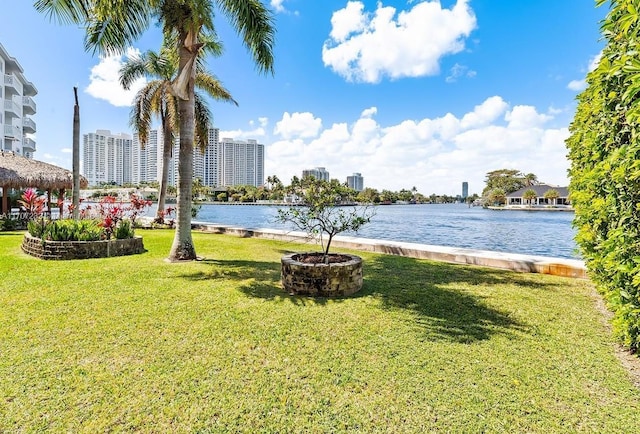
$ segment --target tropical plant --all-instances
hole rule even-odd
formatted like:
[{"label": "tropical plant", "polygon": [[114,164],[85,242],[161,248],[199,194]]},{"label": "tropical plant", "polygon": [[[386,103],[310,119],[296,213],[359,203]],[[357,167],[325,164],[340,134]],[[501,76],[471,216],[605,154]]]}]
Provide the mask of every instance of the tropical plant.
[{"label": "tropical plant", "polygon": [[34,5],[38,11],[45,12],[65,23],[78,23],[86,26],[85,47],[105,53],[121,53],[147,30],[151,23],[156,20],[160,23],[166,40],[175,40],[179,66],[176,79],[172,82],[172,89],[178,98],[178,112],[180,140],[177,226],[168,260],[192,260],[197,258],[191,234],[191,184],[193,176],[193,147],[195,135],[195,103],[194,90],[197,58],[203,45],[199,38],[204,35],[215,41],[214,6],[218,7],[228,18],[232,26],[239,34],[254,58],[257,68],[262,72],[273,72],[273,49],[275,33],[272,14],[262,1],[256,0],[138,0],[118,1],[116,6],[112,0],[37,0]]},{"label": "tropical plant", "polygon": [[[165,45],[159,54],[151,51],[132,58],[120,69],[120,82],[126,90],[140,77],[152,79],[136,94],[130,116],[130,122],[138,136],[141,146],[145,147],[148,141],[148,135],[153,117],[157,116],[160,120],[163,134],[163,147],[162,170],[156,219],[160,222],[165,206],[168,184],[169,165],[176,136],[179,132],[178,111],[178,101],[171,87],[178,71],[178,58],[174,50]],[[195,87],[207,93],[212,98],[237,104],[216,77],[208,73],[205,69],[203,60],[200,56],[197,60],[195,80]],[[196,142],[203,153],[208,141],[208,129],[212,118],[203,95],[194,91],[195,100]],[[206,42],[203,48],[208,54],[220,55],[221,45],[216,41]]]},{"label": "tropical plant", "polygon": [[494,205],[501,205],[505,204],[506,200],[506,193],[504,189],[500,188],[495,188],[490,191],[489,191],[487,196],[488,200],[488,202]]},{"label": "tropical plant", "polygon": [[507,194],[514,192],[526,186],[525,177],[520,171],[512,169],[501,169],[499,170],[495,170],[487,173],[485,183],[487,184],[483,190],[483,196],[488,196],[489,192],[497,188],[502,189]]},{"label": "tropical plant", "polygon": [[636,353],[640,349],[640,229],[640,61],[637,54],[640,49],[640,14],[637,0],[597,0],[598,6],[610,2],[610,11],[600,27],[606,43],[597,67],[587,75],[587,87],[578,97],[578,103],[567,144],[569,150],[571,199],[575,212],[574,226],[578,229],[576,239],[592,279],[614,313],[613,323],[614,331],[623,343]]},{"label": "tropical plant", "polygon": [[46,203],[46,199],[42,196],[39,195],[35,189],[30,188],[30,189],[25,190],[18,201],[19,204],[23,209],[29,216],[29,218],[36,218],[40,216],[44,212],[44,208]]},{"label": "tropical plant", "polygon": [[531,189],[528,189],[524,191],[522,198],[527,201],[530,207],[532,205],[533,201],[535,201],[537,197],[537,194],[535,190]]},{"label": "tropical plant", "polygon": [[351,193],[347,186],[335,180],[327,181],[319,180],[312,177],[305,180],[305,186],[300,186],[295,193],[303,199],[304,206],[298,206],[278,209],[277,220],[282,223],[291,223],[298,229],[305,231],[312,238],[319,237],[323,250],[323,262],[328,264],[329,251],[333,238],[339,233],[347,231],[357,232],[361,227],[370,221],[374,214],[373,209],[366,206],[362,207],[352,206],[339,206],[344,199],[348,197]]},{"label": "tropical plant", "polygon": [[556,202],[560,195],[558,191],[554,189],[548,189],[543,195],[543,197],[548,200],[551,201],[551,205],[556,205]]}]

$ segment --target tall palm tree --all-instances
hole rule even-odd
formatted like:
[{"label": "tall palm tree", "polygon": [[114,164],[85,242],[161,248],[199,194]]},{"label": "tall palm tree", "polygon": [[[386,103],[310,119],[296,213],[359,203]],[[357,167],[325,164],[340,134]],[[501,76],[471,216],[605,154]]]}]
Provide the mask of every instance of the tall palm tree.
[{"label": "tall palm tree", "polygon": [[537,198],[537,193],[532,189],[527,189],[523,194],[523,199],[527,200],[529,205],[530,207]]},{"label": "tall palm tree", "polygon": [[135,0],[119,1],[116,6],[113,0],[36,0],[34,4],[37,10],[45,13],[63,23],[78,23],[86,25],[85,48],[104,53],[121,53],[147,30],[151,23],[157,21],[161,23],[166,41],[175,39],[179,59],[177,77],[172,84],[172,89],[178,98],[178,114],[180,135],[178,205],[176,232],[169,256],[170,261],[196,259],[196,254],[191,235],[191,184],[193,176],[193,149],[195,134],[195,101],[194,90],[196,70],[195,66],[202,44],[199,39],[202,34],[215,35],[214,18],[214,5],[228,18],[250,52],[260,72],[273,72],[273,51],[275,32],[272,14],[261,0]]},{"label": "tall palm tree", "polygon": [[[162,171],[156,219],[161,221],[164,217],[165,205],[168,181],[169,165],[176,134],[179,133],[178,110],[178,102],[171,90],[171,82],[175,77],[178,67],[176,54],[164,46],[159,54],[152,51],[148,51],[140,56],[134,57],[124,64],[120,71],[120,83],[127,90],[139,77],[146,77],[151,79],[136,95],[130,117],[130,124],[138,135],[141,147],[145,147],[148,141],[148,135],[154,115],[160,119],[163,133],[163,148]],[[204,63],[200,61],[197,65],[195,87],[203,90],[214,99],[230,102],[237,103],[217,79],[204,70]],[[203,152],[208,142],[207,128],[211,123],[211,115],[202,95],[195,91],[196,142]],[[213,42],[211,52],[218,53],[220,45]]]}]

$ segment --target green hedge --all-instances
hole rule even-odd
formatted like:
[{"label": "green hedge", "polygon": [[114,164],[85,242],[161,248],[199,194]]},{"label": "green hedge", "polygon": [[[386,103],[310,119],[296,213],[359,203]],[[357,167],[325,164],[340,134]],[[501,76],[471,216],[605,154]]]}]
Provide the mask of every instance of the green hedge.
[{"label": "green hedge", "polygon": [[[622,342],[633,351],[640,350],[640,103],[640,46],[638,39],[640,32],[640,0],[612,0],[610,12],[602,24],[602,34],[607,43],[598,66],[587,78],[588,87],[579,95],[576,115],[570,127],[571,135],[567,141],[571,163],[570,174],[571,199],[576,211],[574,225],[578,229],[577,240],[591,276],[614,313],[614,330]],[[598,6],[607,2],[598,0]]]},{"label": "green hedge", "polygon": [[[28,232],[34,237],[54,241],[95,241],[107,238],[107,234],[104,228],[100,224],[99,220],[90,219],[77,221],[68,219],[52,220],[39,219],[30,221],[27,226]],[[129,220],[121,220],[114,229],[113,234],[113,238],[120,239],[132,238],[134,235],[134,230]]]}]

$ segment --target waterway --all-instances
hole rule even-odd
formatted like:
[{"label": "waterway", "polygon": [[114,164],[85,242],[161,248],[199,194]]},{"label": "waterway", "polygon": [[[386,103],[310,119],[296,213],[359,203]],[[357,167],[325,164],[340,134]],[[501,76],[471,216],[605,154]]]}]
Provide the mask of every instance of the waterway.
[{"label": "waterway", "polygon": [[[500,211],[484,209],[480,207],[469,207],[464,204],[430,204],[426,205],[394,205],[374,207],[376,213],[369,224],[365,226],[355,235],[366,238],[412,242],[424,244],[458,247],[565,258],[579,258],[574,238],[575,232],[571,225],[574,214],[570,212],[544,211]],[[194,221],[230,225],[249,228],[287,228],[274,220],[278,210],[276,206],[216,205],[204,204]]]}]

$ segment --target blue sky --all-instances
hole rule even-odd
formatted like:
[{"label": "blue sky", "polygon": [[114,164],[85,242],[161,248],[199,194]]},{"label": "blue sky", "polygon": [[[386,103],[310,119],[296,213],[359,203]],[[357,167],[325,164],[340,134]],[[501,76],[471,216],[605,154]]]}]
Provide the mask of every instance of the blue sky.
[{"label": "blue sky", "polygon": [[[265,0],[274,11],[277,29],[275,75],[259,75],[249,55],[221,13],[215,19],[226,50],[221,57],[207,61],[209,68],[224,84],[239,103],[239,107],[211,101],[210,107],[222,137],[255,139],[266,145],[265,175],[277,175],[286,183],[304,169],[324,165],[332,177],[344,180],[354,172],[362,173],[366,187],[396,190],[416,186],[422,194],[460,194],[462,181],[469,182],[470,193],[481,193],[486,172],[506,167],[534,173],[543,181],[566,186],[568,164],[564,142],[576,106],[575,97],[584,87],[584,78],[603,48],[598,25],[607,13],[606,7],[596,8],[592,0],[452,0],[444,1],[392,0]],[[126,94],[117,83],[118,69],[127,56],[104,58],[84,51],[82,28],[55,24],[34,10],[31,1],[16,1],[6,10],[0,32],[0,43],[25,69],[25,76],[37,86],[37,151],[34,158],[70,168],[74,85],[79,87],[82,134],[101,129],[131,133],[128,122],[132,93]],[[154,27],[128,52],[158,50],[162,38]]]}]

